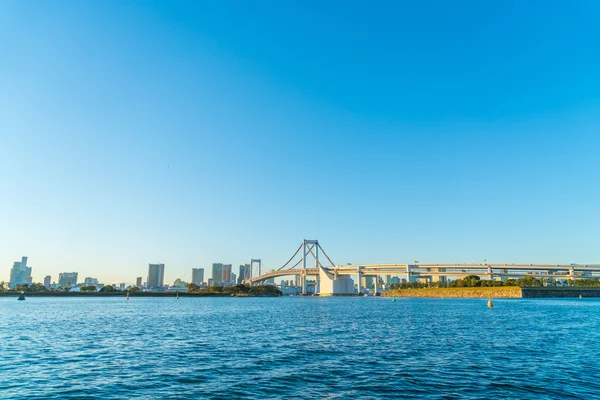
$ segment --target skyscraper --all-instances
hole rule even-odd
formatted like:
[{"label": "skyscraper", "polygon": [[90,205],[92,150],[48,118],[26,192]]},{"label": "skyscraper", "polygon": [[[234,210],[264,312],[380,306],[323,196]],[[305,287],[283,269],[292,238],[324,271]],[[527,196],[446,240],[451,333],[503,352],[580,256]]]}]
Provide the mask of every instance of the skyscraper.
[{"label": "skyscraper", "polygon": [[226,264],[224,265],[223,266],[223,274],[222,278],[223,282],[229,282],[231,281],[232,265],[230,264]]},{"label": "skyscraper", "polygon": [[197,285],[201,285],[204,281],[204,269],[202,268],[192,268],[192,283]]},{"label": "skyscraper", "polygon": [[31,284],[32,282],[31,272],[32,268],[27,266],[27,257],[22,257],[22,262],[14,262],[13,266],[10,273],[10,278],[9,286],[12,290],[17,286],[15,285]]},{"label": "skyscraper", "polygon": [[221,284],[223,280],[223,264],[221,263],[213,263],[212,266],[212,273],[213,285],[217,286],[221,285]]},{"label": "skyscraper", "polygon": [[162,289],[164,285],[164,268],[165,268],[164,264],[149,264],[148,276],[147,281],[147,288]]},{"label": "skyscraper", "polygon": [[237,281],[238,284],[241,284],[246,280],[250,278],[250,264],[241,264],[239,267],[239,275]]},{"label": "skyscraper", "polygon": [[142,286],[142,277],[137,277],[136,280],[136,285],[138,288]]},{"label": "skyscraper", "polygon": [[67,287],[73,287],[77,285],[78,273],[76,272],[65,272],[59,274],[59,280],[58,284],[64,288]]},{"label": "skyscraper", "polygon": [[51,276],[46,276],[44,279],[44,287],[49,290],[51,287]]}]

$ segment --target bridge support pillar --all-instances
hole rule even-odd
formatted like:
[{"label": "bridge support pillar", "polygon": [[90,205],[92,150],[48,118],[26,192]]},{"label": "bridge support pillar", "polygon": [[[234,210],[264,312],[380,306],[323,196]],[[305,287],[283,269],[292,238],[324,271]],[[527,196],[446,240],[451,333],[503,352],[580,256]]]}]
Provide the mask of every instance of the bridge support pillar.
[{"label": "bridge support pillar", "polygon": [[300,275],[302,290],[302,294],[305,295],[307,294],[306,276],[305,274],[304,274],[302,275]]},{"label": "bridge support pillar", "polygon": [[378,296],[378,289],[379,279],[379,275],[375,275],[374,292],[374,296]]}]

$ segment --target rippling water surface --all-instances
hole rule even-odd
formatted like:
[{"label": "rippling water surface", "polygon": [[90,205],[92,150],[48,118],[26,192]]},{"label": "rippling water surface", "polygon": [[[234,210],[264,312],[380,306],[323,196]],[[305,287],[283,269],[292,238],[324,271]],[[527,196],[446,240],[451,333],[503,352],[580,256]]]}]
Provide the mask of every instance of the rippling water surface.
[{"label": "rippling water surface", "polygon": [[600,397],[600,300],[590,299],[558,300],[497,300],[493,309],[486,308],[486,299],[399,299],[394,302],[387,298],[174,298],[73,298],[31,297],[20,303],[13,297],[2,297],[0,301],[0,398],[223,398],[445,398],[568,398],[587,399]]}]

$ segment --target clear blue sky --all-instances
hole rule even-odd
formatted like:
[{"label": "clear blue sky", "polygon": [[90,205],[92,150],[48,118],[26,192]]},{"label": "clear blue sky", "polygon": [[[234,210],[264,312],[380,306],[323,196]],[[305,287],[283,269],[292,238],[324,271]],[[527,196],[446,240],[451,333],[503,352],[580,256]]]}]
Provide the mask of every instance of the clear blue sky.
[{"label": "clear blue sky", "polygon": [[336,263],[413,262],[497,262],[600,263],[600,23],[600,3],[593,1],[268,1],[7,1],[0,2],[0,256],[1,280],[7,280],[12,262],[27,254],[36,280],[70,270],[106,281],[134,281],[136,276],[146,277],[148,262],[165,262],[167,281],[191,278],[191,267],[209,267],[212,262],[239,264],[260,257],[268,269],[283,264],[303,238],[318,239]]}]

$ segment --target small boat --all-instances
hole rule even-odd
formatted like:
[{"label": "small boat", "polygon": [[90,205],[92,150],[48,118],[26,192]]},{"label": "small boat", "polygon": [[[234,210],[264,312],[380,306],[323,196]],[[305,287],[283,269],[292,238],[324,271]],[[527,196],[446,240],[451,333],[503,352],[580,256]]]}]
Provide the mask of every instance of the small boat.
[{"label": "small boat", "polygon": [[490,308],[494,307],[494,305],[490,297],[487,304],[487,306]]},{"label": "small boat", "polygon": [[394,296],[392,301],[395,302],[396,301],[396,297]]},{"label": "small boat", "polygon": [[176,297],[178,300],[179,298],[179,292],[177,292]]},{"label": "small boat", "polygon": [[130,294],[129,290],[126,295],[126,300],[129,300]]},{"label": "small boat", "polygon": [[582,297],[581,293],[579,296],[580,300]]},{"label": "small boat", "polygon": [[19,301],[23,301],[26,300],[25,295],[24,297],[24,293],[22,290],[18,298]]}]

